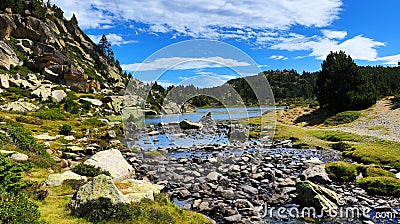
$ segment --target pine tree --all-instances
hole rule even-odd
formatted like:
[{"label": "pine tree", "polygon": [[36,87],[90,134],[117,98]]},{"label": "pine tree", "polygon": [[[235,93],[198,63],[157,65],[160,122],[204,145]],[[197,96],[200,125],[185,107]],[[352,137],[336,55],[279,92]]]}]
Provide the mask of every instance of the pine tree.
[{"label": "pine tree", "polygon": [[354,62],[350,56],[345,54],[345,52],[342,51],[338,52],[331,52],[323,62],[321,66],[322,68],[321,72],[318,74],[316,86],[316,93],[317,99],[321,107],[333,111],[342,111],[356,109],[364,109],[372,105],[376,100],[376,90],[370,79],[366,74],[360,73],[358,67]]}]

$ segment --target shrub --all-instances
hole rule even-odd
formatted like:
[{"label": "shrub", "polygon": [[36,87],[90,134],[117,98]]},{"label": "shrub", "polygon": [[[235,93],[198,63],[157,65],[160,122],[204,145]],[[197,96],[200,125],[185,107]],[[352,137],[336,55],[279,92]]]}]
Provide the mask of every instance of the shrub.
[{"label": "shrub", "polygon": [[97,176],[101,174],[104,174],[110,176],[112,175],[107,171],[101,169],[101,168],[93,166],[94,165],[89,165],[81,163],[76,166],[72,168],[72,171],[80,175],[89,177],[93,177]]},{"label": "shrub", "polygon": [[355,181],[357,174],[357,166],[349,163],[343,162],[334,162],[326,164],[326,171],[333,177],[334,181],[343,182],[351,182]]},{"label": "shrub", "polygon": [[79,111],[80,107],[81,106],[74,101],[74,97],[73,96],[69,96],[62,101],[64,104],[64,110],[73,114],[77,114]]},{"label": "shrub", "polygon": [[96,223],[107,221],[111,221],[112,220],[120,222],[132,217],[129,204],[121,203],[113,204],[109,198],[105,198],[101,197],[100,199],[87,201],[82,207],[87,209],[82,209],[75,212],[74,215],[79,216],[77,217],[82,217],[91,222]]},{"label": "shrub", "polygon": [[367,177],[361,179],[356,182],[359,186],[365,190],[370,194],[388,196],[393,196],[398,197],[400,194],[400,180],[392,177]]},{"label": "shrub", "polygon": [[4,190],[9,193],[16,194],[20,191],[24,189],[25,189],[31,185],[29,182],[21,182],[22,178],[23,178],[22,173],[30,170],[31,166],[28,164],[22,164],[14,162],[6,158],[5,157],[4,155],[0,154],[0,189]]},{"label": "shrub", "polygon": [[64,113],[57,109],[42,109],[32,115],[42,119],[47,120],[64,120],[65,118]]},{"label": "shrub", "polygon": [[38,125],[42,125],[43,123],[44,122],[40,119],[36,117],[22,116],[20,116],[16,118],[16,121],[19,122],[30,124]]},{"label": "shrub", "polygon": [[42,223],[40,220],[40,214],[38,210],[38,206],[29,200],[26,195],[21,193],[16,195],[0,190],[0,223]]},{"label": "shrub", "polygon": [[59,129],[60,134],[63,135],[69,135],[71,133],[72,129],[72,128],[69,124],[66,124],[62,125]]},{"label": "shrub", "polygon": [[335,126],[352,122],[358,119],[361,115],[362,114],[358,111],[346,111],[337,114],[325,120],[324,124],[328,126]]}]

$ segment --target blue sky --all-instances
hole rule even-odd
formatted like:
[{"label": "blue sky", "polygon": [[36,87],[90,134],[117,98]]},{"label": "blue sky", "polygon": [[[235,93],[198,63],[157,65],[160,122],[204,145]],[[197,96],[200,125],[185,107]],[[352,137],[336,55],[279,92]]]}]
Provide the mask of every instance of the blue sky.
[{"label": "blue sky", "polygon": [[[154,80],[154,74],[159,74],[161,70],[167,70],[162,78],[157,76],[157,81],[166,86],[170,84],[195,84],[202,87],[217,85],[215,80],[207,84],[207,77],[218,77],[222,82],[234,77],[249,75],[255,72],[253,64],[245,58],[241,58],[239,53],[232,56],[226,53],[219,53],[210,45],[211,53],[201,49],[196,53],[187,54],[175,50],[166,54],[154,53],[169,45],[183,41],[203,39],[220,41],[235,46],[254,60],[260,70],[277,69],[294,69],[299,72],[319,70],[322,61],[330,51],[344,50],[360,65],[382,65],[395,66],[400,59],[400,31],[398,27],[398,11],[400,4],[399,0],[320,0],[316,1],[306,0],[247,0],[243,1],[225,0],[155,0],[151,1],[139,0],[52,0],[65,11],[65,17],[70,18],[75,13],[81,28],[97,43],[103,33],[112,44],[116,57],[122,65],[123,69],[132,72],[137,71],[135,77],[146,82]],[[173,67],[184,61],[195,61],[199,63],[190,63],[179,68]],[[220,64],[226,66],[214,66]]]}]

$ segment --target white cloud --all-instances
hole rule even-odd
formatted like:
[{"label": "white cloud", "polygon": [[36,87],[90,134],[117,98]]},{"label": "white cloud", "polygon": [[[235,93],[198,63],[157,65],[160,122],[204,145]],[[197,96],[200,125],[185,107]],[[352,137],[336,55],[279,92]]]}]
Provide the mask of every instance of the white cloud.
[{"label": "white cloud", "polygon": [[[122,45],[126,44],[135,43],[138,41],[134,40],[124,40],[124,39],[121,35],[110,33],[106,35],[108,41],[113,45],[119,46]],[[88,35],[89,38],[95,43],[99,43],[100,39],[101,39],[102,35]]]},{"label": "white cloud", "polygon": [[400,54],[395,55],[382,57],[377,58],[376,61],[383,61],[384,64],[389,65],[398,65],[398,64],[400,61]]},{"label": "white cloud", "polygon": [[323,35],[327,38],[330,39],[342,39],[346,37],[347,36],[347,32],[345,31],[336,31],[326,30],[322,30]]},{"label": "white cloud", "polygon": [[269,57],[269,59],[278,60],[288,60],[288,58],[282,55],[273,55]]},{"label": "white cloud", "polygon": [[209,38],[240,38],[244,39],[255,36],[255,30],[263,31],[273,29],[284,30],[293,25],[299,25],[309,27],[323,27],[329,25],[337,18],[342,6],[342,0],[320,0],[316,1],[304,0],[254,0],[250,1],[214,0],[189,1],[181,0],[136,1],[126,0],[113,1],[99,0],[84,1],[80,0],[54,0],[54,3],[64,9],[66,17],[70,18],[74,12],[77,16],[80,26],[84,28],[98,28],[105,25],[113,25],[117,22],[129,22],[134,21],[149,25],[149,31],[156,32],[174,32],[187,36]]},{"label": "white cloud", "polygon": [[180,57],[172,57],[168,58],[158,58],[153,61],[143,63],[125,64],[121,65],[124,70],[131,71],[151,71],[160,69],[179,70],[197,69],[208,68],[229,67],[233,67],[250,66],[250,64],[246,62],[242,62],[232,59],[228,58],[216,57],[198,58]]},{"label": "white cloud", "polygon": [[293,51],[297,51],[302,50],[307,51],[311,51],[310,55],[319,59],[323,59],[332,51],[337,51],[342,50],[351,55],[353,59],[367,60],[372,61],[376,60],[378,57],[377,48],[385,45],[384,43],[359,35],[341,42],[324,37],[320,37],[316,36],[308,37],[302,35],[294,34],[290,34],[289,36],[277,38],[276,42],[270,47],[273,49]]}]

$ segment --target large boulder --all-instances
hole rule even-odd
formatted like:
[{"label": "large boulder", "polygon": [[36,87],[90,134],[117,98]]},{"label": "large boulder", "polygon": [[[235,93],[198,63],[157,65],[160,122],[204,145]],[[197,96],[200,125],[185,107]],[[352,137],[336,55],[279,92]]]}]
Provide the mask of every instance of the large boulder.
[{"label": "large boulder", "polygon": [[17,101],[8,103],[4,105],[0,106],[0,110],[6,111],[10,111],[27,112],[31,112],[36,111],[40,108],[39,107],[31,103],[26,102],[21,99]]},{"label": "large boulder", "polygon": [[50,174],[45,182],[46,185],[52,187],[57,186],[61,186],[65,180],[76,180],[87,181],[87,178],[71,171],[67,171],[61,174]]},{"label": "large boulder", "polygon": [[11,65],[15,66],[19,64],[19,59],[16,54],[4,41],[0,41],[0,68],[4,68],[8,70],[10,70]]},{"label": "large boulder", "polygon": [[182,129],[186,130],[187,129],[198,129],[202,128],[202,124],[197,122],[193,122],[186,119],[185,119],[179,123],[179,127]]},{"label": "large boulder", "polygon": [[119,180],[127,179],[128,178],[134,174],[134,169],[124,158],[119,150],[115,149],[111,149],[111,150],[100,151],[84,162],[84,164],[91,165],[98,167],[109,172],[114,179]]},{"label": "large boulder", "polygon": [[61,102],[65,97],[66,99],[67,95],[64,90],[55,90],[51,92],[52,98],[57,102]]},{"label": "large boulder", "polygon": [[118,189],[115,185],[112,178],[108,176],[104,175],[100,175],[93,178],[93,180],[80,187],[74,195],[68,205],[71,210],[72,214],[81,215],[91,211],[93,208],[90,207],[91,203],[89,202],[94,202],[101,199],[109,199],[112,204],[125,203],[124,198],[122,193]]},{"label": "large boulder", "polygon": [[31,95],[34,97],[39,98],[43,101],[50,99],[48,98],[52,96],[52,89],[51,91],[52,85],[50,84],[46,84],[38,87],[38,88],[31,92]]},{"label": "large boulder", "polygon": [[322,211],[322,209],[327,212],[335,210],[336,211],[341,202],[341,197],[333,191],[326,188],[313,183],[309,181],[301,181],[296,184],[297,195],[298,194],[297,200],[300,205],[306,207],[311,207],[318,211]]},{"label": "large boulder", "polygon": [[320,164],[322,165],[317,165],[311,166],[306,169],[302,172],[302,175],[305,176],[306,179],[316,183],[325,184],[327,184],[331,182],[331,181],[328,176],[325,169],[325,164]]},{"label": "large boulder", "polygon": [[0,74],[0,87],[6,89],[10,87],[9,84],[9,76],[6,74]]}]

